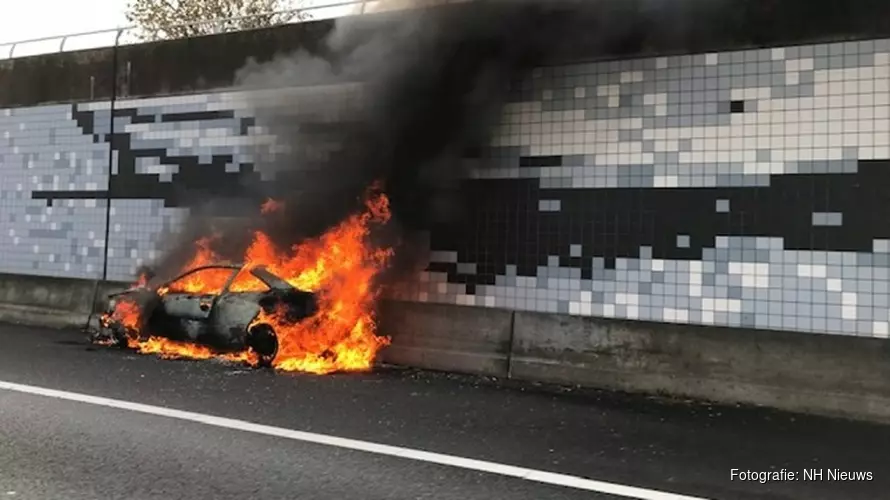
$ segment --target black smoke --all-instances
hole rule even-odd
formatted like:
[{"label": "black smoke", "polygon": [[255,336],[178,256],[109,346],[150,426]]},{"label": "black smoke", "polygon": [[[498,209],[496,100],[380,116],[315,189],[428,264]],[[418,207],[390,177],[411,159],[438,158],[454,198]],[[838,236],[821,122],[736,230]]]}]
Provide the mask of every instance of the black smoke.
[{"label": "black smoke", "polygon": [[[459,161],[468,150],[485,142],[491,126],[498,120],[508,89],[532,68],[547,61],[582,8],[584,2],[506,1],[481,1],[455,7],[411,9],[370,19],[364,18],[343,21],[329,38],[325,62],[305,56],[283,61],[244,77],[252,83],[272,77],[278,83],[288,83],[281,74],[303,81],[362,82],[361,106],[346,121],[327,130],[325,138],[335,139],[345,147],[311,169],[294,164],[291,189],[283,194],[287,208],[284,224],[273,233],[283,242],[318,234],[353,212],[364,189],[374,181],[383,181],[398,222],[408,229],[424,229],[434,222],[459,220],[461,204],[458,186],[463,174]],[[296,148],[312,147],[312,137],[297,126],[298,134],[291,142]]]},{"label": "black smoke", "polygon": [[[344,100],[352,100],[349,111],[334,121],[324,119],[323,110],[296,117],[274,114],[260,116],[292,151],[257,166],[278,172],[270,185],[244,186],[257,199],[271,197],[284,202],[284,211],[273,217],[256,218],[256,205],[239,222],[217,224],[214,231],[221,235],[214,248],[235,261],[249,242],[252,228],[262,228],[283,248],[318,235],[361,208],[363,195],[370,184],[380,180],[393,208],[393,223],[381,237],[397,237],[404,242],[432,226],[462,224],[465,205],[461,157],[485,144],[492,126],[497,122],[510,89],[535,67],[558,61],[581,43],[589,51],[627,28],[602,19],[604,2],[560,0],[479,0],[455,6],[402,10],[394,13],[367,15],[339,21],[320,54],[296,53],[262,64],[249,62],[237,78],[243,88],[318,86],[317,98],[313,99],[319,110],[344,108]],[[193,217],[179,241],[161,264],[160,269],[178,269],[191,252],[195,240],[210,231],[207,209]],[[360,83],[357,96],[345,97],[340,89],[347,83]]]}]

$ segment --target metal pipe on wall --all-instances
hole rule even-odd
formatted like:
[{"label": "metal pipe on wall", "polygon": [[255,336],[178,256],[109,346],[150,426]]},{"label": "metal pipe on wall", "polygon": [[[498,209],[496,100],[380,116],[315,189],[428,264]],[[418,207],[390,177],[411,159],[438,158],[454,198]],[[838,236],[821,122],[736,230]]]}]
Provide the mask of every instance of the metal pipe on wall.
[{"label": "metal pipe on wall", "polygon": [[101,284],[107,281],[108,273],[108,268],[110,229],[111,205],[112,172],[114,163],[114,156],[113,139],[115,132],[115,119],[114,115],[118,93],[118,74],[119,42],[124,29],[118,29],[112,49],[112,84],[109,111],[109,129],[108,142],[109,146],[106,191],[104,246],[101,277],[96,278],[91,298],[90,311],[84,329],[88,330],[95,312],[95,308]]}]

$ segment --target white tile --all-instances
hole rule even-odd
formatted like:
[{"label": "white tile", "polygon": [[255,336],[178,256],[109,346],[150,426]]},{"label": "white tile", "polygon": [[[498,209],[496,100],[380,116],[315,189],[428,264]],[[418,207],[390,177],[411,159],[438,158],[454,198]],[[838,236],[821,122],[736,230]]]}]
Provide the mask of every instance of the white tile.
[{"label": "white tile", "polygon": [[635,305],[629,305],[626,309],[626,315],[627,319],[635,320],[639,319],[639,307]]}]

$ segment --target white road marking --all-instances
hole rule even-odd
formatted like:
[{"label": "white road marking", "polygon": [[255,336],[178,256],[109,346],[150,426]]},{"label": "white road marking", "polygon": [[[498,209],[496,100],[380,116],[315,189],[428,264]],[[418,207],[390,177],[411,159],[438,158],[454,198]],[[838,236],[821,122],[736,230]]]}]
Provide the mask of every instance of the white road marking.
[{"label": "white road marking", "polygon": [[223,428],[283,438],[292,440],[401,458],[517,478],[535,482],[643,500],[707,500],[700,497],[694,497],[607,482],[593,480],[580,477],[437,453],[358,440],[258,424],[245,421],[89,395],[1,381],[0,389],[28,394],[177,419]]}]

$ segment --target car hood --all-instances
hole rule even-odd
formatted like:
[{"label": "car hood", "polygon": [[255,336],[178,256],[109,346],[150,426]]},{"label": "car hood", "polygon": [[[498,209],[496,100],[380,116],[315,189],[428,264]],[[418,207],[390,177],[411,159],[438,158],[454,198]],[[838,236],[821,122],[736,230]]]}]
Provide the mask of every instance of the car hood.
[{"label": "car hood", "polygon": [[122,296],[137,293],[142,293],[148,291],[154,291],[148,287],[142,286],[137,286],[135,287],[131,287],[125,290],[119,292],[115,292],[107,295],[107,299],[111,299]]}]

